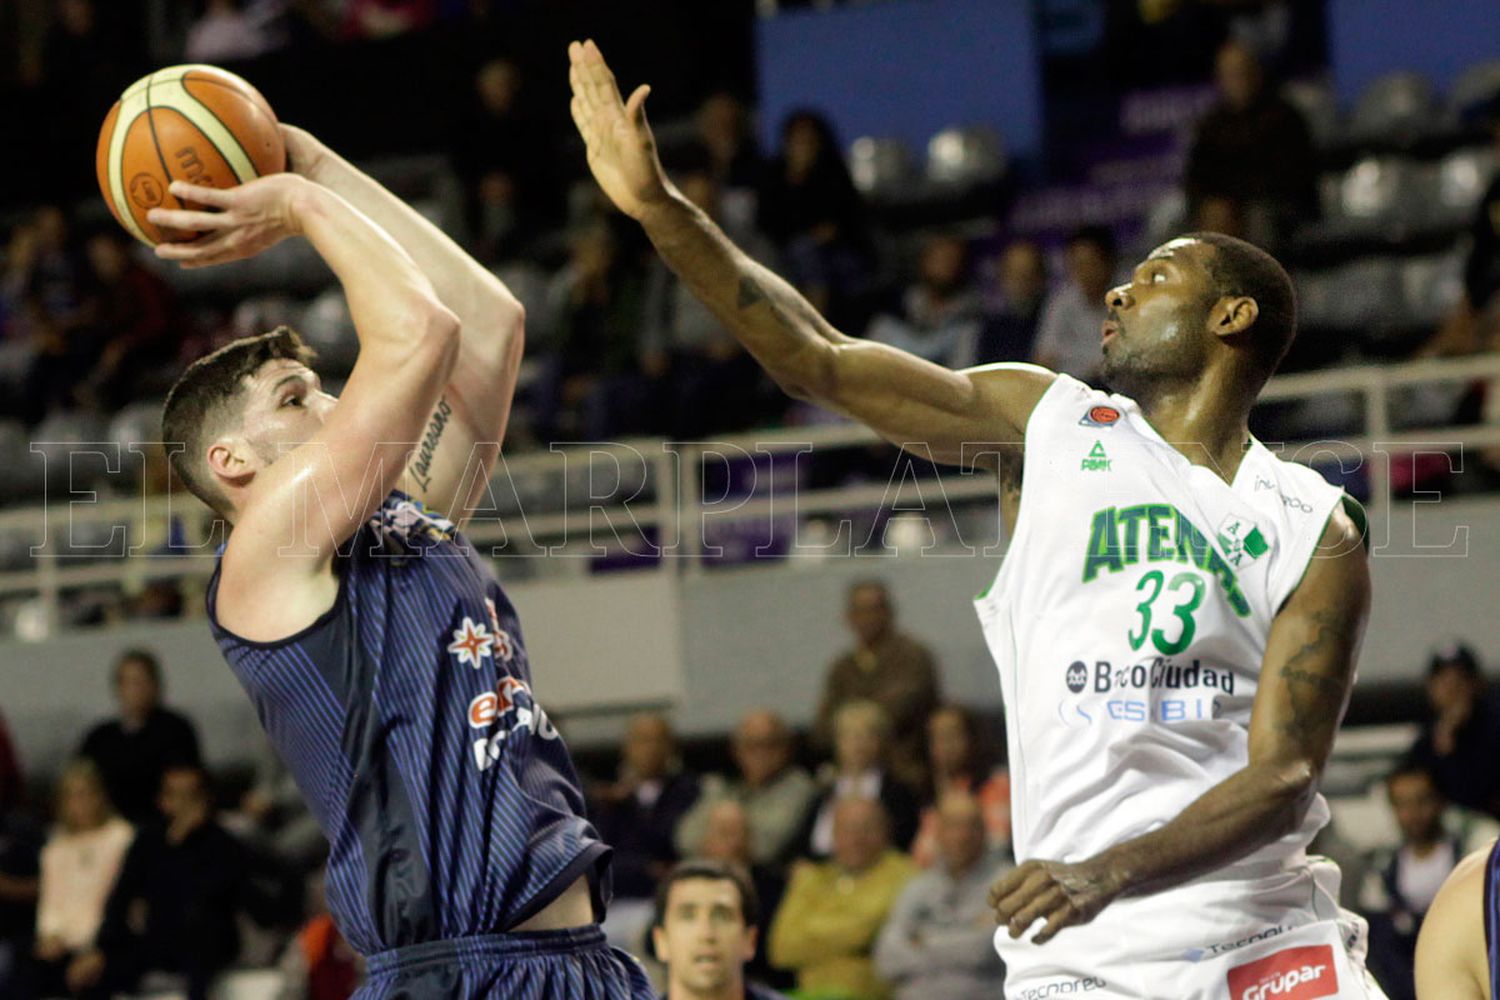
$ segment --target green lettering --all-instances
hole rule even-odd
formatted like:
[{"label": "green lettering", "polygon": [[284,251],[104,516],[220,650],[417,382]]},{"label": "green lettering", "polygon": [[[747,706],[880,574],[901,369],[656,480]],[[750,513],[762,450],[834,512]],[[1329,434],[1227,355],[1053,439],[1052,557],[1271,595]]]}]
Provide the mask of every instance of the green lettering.
[{"label": "green lettering", "polygon": [[1173,559],[1173,554],[1168,547],[1168,525],[1164,522],[1174,517],[1175,509],[1168,505],[1157,504],[1147,507],[1147,515],[1149,519],[1148,536],[1148,559],[1154,562]]},{"label": "green lettering", "polygon": [[1139,526],[1149,510],[1149,506],[1133,506],[1119,511],[1118,518],[1123,528],[1123,537],[1124,557],[1126,565],[1133,565],[1139,561],[1139,548],[1138,544]]},{"label": "green lettering", "polygon": [[1083,574],[1083,582],[1087,583],[1093,580],[1102,568],[1116,573],[1124,567],[1116,535],[1116,508],[1112,507],[1096,513],[1093,518]]}]

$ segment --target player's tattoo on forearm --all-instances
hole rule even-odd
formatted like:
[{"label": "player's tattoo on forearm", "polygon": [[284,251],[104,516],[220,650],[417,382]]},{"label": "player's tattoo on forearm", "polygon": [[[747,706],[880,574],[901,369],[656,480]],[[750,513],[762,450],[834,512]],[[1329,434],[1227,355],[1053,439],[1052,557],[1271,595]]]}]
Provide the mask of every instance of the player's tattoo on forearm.
[{"label": "player's tattoo on forearm", "polygon": [[1280,674],[1288,683],[1288,703],[1291,715],[1281,726],[1282,732],[1297,739],[1305,739],[1332,723],[1346,692],[1346,682],[1341,678],[1330,676],[1308,668],[1306,664],[1327,652],[1344,638],[1346,622],[1341,614],[1332,610],[1318,612],[1313,616],[1314,634],[1281,667]]},{"label": "player's tattoo on forearm", "polygon": [[740,278],[737,300],[737,308],[744,311],[766,300],[766,295],[752,277],[747,275]]},{"label": "player's tattoo on forearm", "polygon": [[410,470],[415,481],[424,492],[429,490],[431,482],[431,464],[444,431],[450,420],[452,409],[445,395],[440,398],[430,420]]}]

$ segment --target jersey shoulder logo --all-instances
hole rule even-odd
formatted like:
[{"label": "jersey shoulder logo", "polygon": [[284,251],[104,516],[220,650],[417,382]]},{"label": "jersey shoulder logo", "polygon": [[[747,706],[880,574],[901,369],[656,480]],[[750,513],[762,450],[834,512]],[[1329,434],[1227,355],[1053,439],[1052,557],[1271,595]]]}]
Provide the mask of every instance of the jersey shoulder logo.
[{"label": "jersey shoulder logo", "polygon": [[1093,447],[1085,458],[1081,462],[1080,471],[1110,471],[1111,461],[1108,457],[1101,441],[1096,440]]},{"label": "jersey shoulder logo", "polygon": [[1269,550],[1269,545],[1257,526],[1250,522],[1231,515],[1220,524],[1217,534],[1217,539],[1228,561],[1237,568],[1247,559],[1252,562]]},{"label": "jersey shoulder logo", "polygon": [[483,623],[476,623],[470,616],[465,616],[460,628],[453,630],[453,641],[446,647],[447,651],[457,656],[460,665],[468,665],[477,670],[482,667],[482,657],[493,656],[492,649],[496,639]]},{"label": "jersey shoulder logo", "polygon": [[1079,420],[1079,425],[1100,428],[1107,428],[1117,423],[1121,415],[1120,411],[1114,407],[1106,405],[1097,405],[1090,408]]}]

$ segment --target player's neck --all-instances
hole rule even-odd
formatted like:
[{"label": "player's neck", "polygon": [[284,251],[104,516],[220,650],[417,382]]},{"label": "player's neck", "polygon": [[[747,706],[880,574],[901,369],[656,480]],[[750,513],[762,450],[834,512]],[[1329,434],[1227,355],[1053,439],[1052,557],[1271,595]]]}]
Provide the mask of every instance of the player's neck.
[{"label": "player's neck", "polygon": [[1215,470],[1227,482],[1232,482],[1245,452],[1249,448],[1248,404],[1221,386],[1201,382],[1181,389],[1168,389],[1137,399],[1144,415],[1160,436],[1179,450],[1193,463]]}]

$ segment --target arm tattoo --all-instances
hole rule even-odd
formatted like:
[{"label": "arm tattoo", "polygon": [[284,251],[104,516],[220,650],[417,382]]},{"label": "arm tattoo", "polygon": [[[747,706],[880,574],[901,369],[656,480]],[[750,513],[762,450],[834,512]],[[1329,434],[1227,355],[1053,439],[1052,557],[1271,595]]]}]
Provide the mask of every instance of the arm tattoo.
[{"label": "arm tattoo", "polygon": [[738,291],[737,306],[742,312],[766,300],[766,296],[752,277],[747,275],[741,277]]},{"label": "arm tattoo", "polygon": [[1337,612],[1325,610],[1316,613],[1312,619],[1315,626],[1314,635],[1280,668],[1280,675],[1288,681],[1288,698],[1291,716],[1281,727],[1284,733],[1296,739],[1305,739],[1316,733],[1320,725],[1324,724],[1342,701],[1345,691],[1343,680],[1316,672],[1303,665],[1338,645],[1341,638],[1341,628],[1345,623]]},{"label": "arm tattoo", "polygon": [[442,435],[452,414],[452,408],[444,395],[439,401],[433,413],[410,470],[415,480],[425,494],[429,489],[431,482],[431,465]]}]

